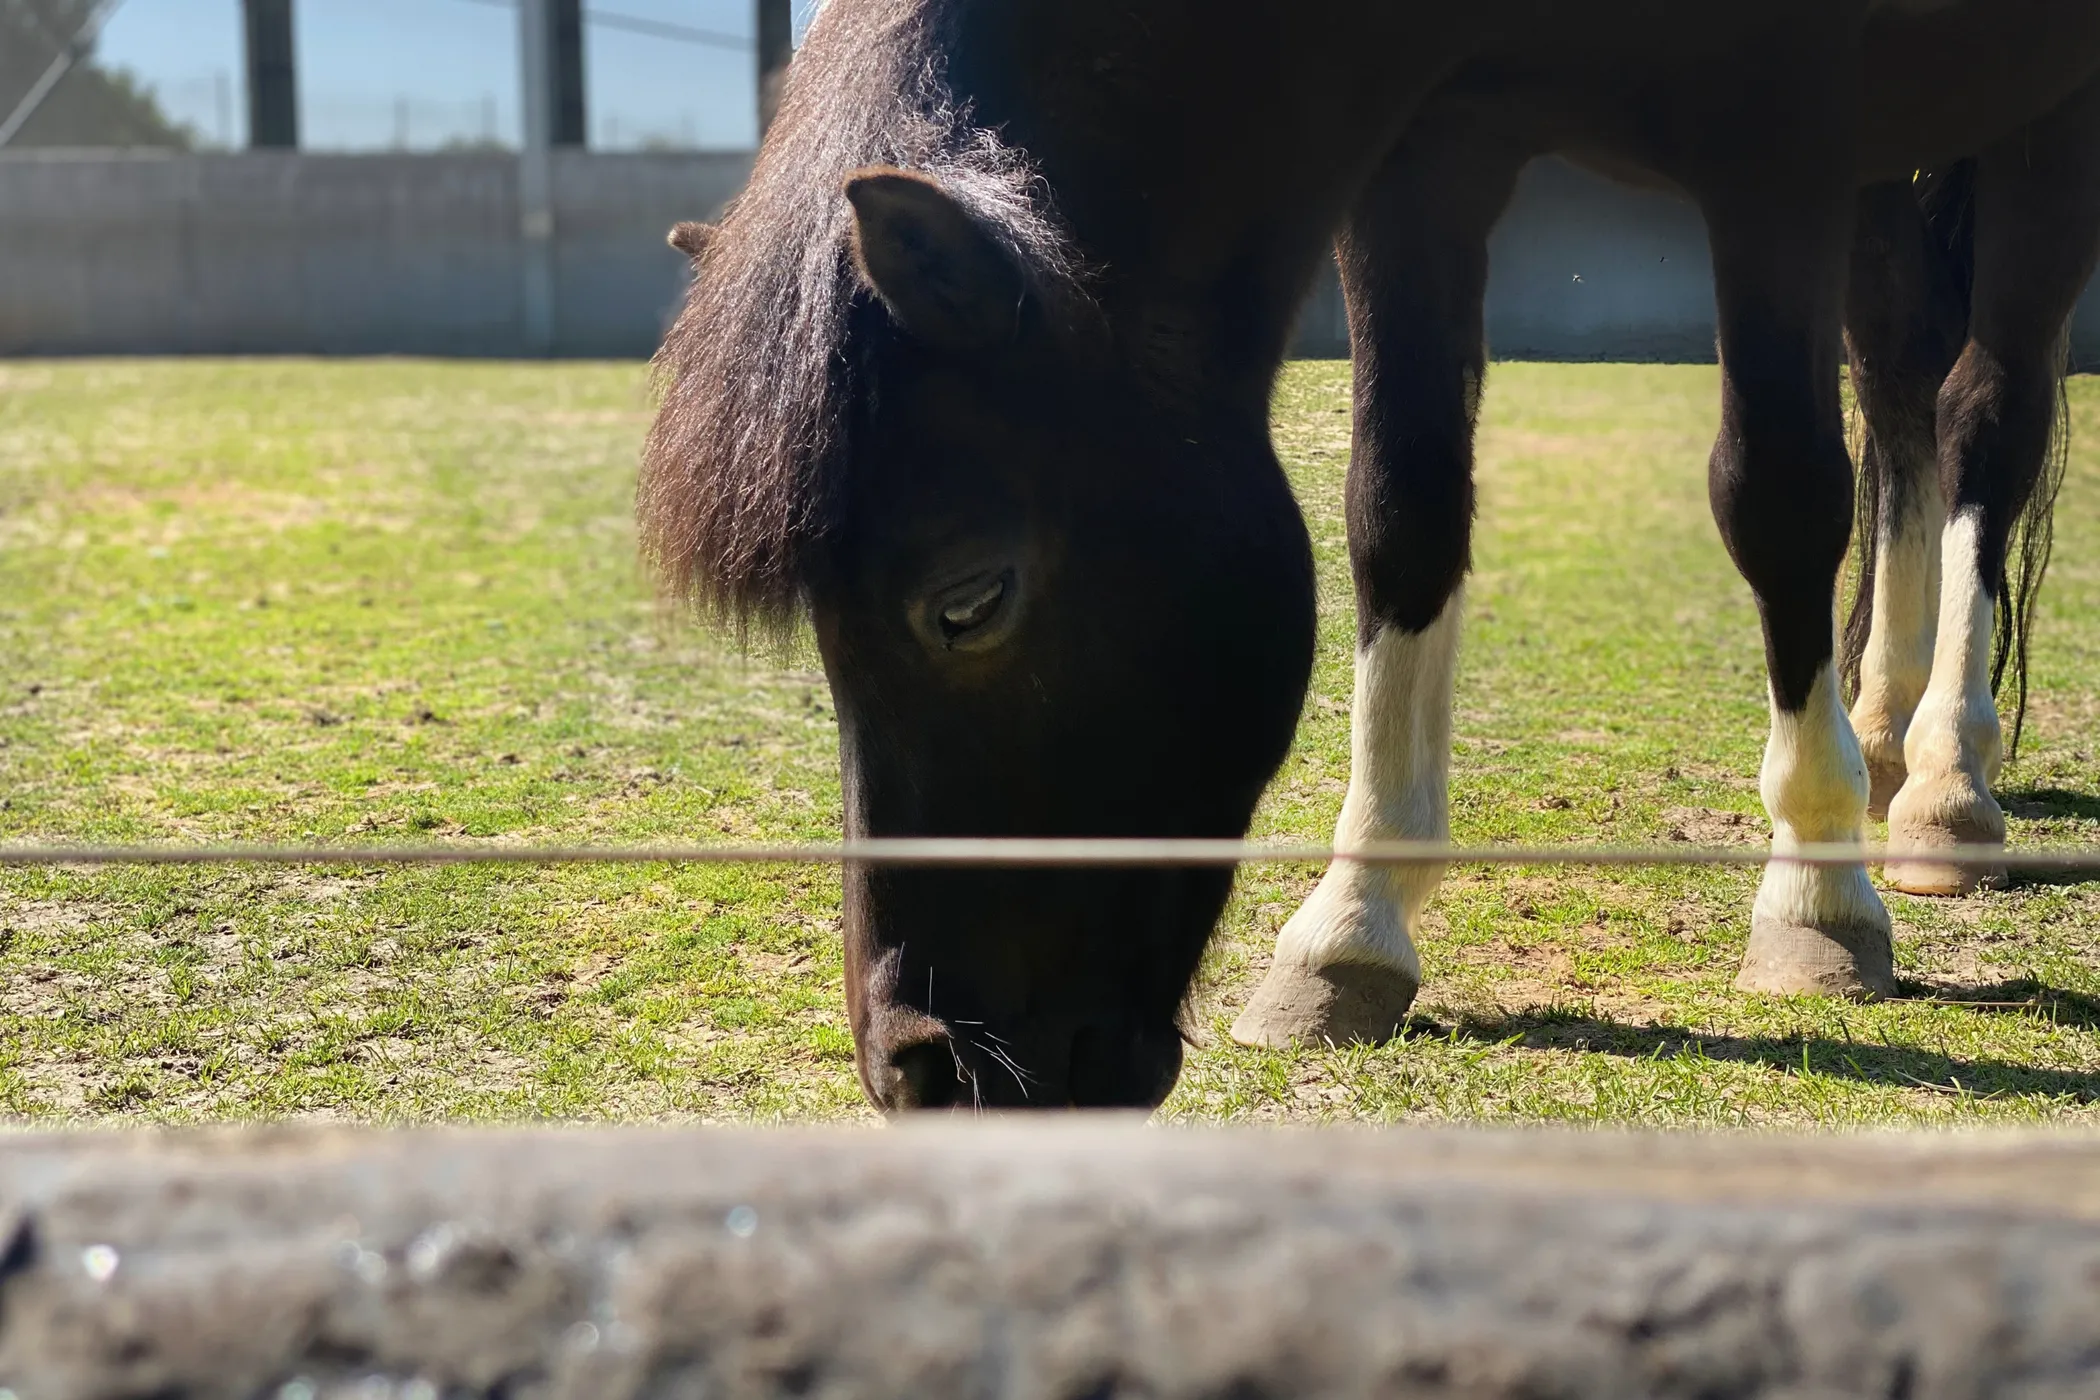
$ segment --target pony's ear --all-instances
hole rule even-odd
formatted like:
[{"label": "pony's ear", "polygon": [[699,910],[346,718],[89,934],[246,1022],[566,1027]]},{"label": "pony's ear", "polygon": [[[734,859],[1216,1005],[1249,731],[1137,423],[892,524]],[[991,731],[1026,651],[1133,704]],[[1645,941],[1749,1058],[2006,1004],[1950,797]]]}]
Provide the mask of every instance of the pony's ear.
[{"label": "pony's ear", "polygon": [[676,224],[666,237],[669,246],[683,253],[696,262],[701,257],[714,233],[713,225],[694,221],[686,221]]},{"label": "pony's ear", "polygon": [[957,351],[979,350],[1012,338],[1026,287],[1020,267],[983,226],[930,177],[886,167],[872,167],[855,172],[845,183],[845,193],[854,208],[853,253],[860,272],[910,334],[936,348]]}]

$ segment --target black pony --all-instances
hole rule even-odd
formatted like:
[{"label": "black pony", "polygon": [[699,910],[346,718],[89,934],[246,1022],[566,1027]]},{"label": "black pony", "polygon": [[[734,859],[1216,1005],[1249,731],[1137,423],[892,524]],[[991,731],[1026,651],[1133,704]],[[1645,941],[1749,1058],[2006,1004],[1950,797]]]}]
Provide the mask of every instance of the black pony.
[{"label": "black pony", "polygon": [[[1854,506],[1837,386],[1845,322],[1887,488],[1863,714],[1879,695],[1910,766],[1898,826],[1929,839],[1985,833],[1996,715],[1974,684],[2006,534],[2045,455],[2063,323],[2100,243],[2100,6],[2089,0],[1483,0],[1464,6],[1373,0],[1278,5],[1189,0],[832,0],[813,25],[748,188],[697,251],[695,291],[659,357],[666,391],[640,481],[643,536],[668,585],[747,630],[811,619],[838,707],[848,835],[1238,836],[1289,742],[1309,672],[1315,607],[1308,541],[1267,436],[1267,402],[1295,309],[1328,247],[1340,247],[1358,379],[1348,519],[1361,622],[1353,773],[1339,840],[1443,835],[1451,678],[1472,509],[1471,441],[1482,381],[1486,237],[1526,160],[1548,150],[1689,193],[1711,229],[1724,371],[1723,427],[1709,467],[1716,521],[1762,608],[1774,715],[1763,788],[1778,844],[1859,838],[1870,787],[1834,672],[1833,600]],[[939,871],[849,868],[845,881],[847,988],[862,1083],[880,1106],[1156,1104],[1180,1065],[1177,1013],[1230,881],[1214,870]],[[1339,864],[1282,934],[1274,966],[1235,1033],[1260,1043],[1389,1034],[1419,982],[1411,933],[1435,874]],[[1864,871],[1772,867],[1759,894],[1744,985],[1874,994],[1891,983],[1889,923]],[[1913,171],[1972,161],[1973,256],[1958,318],[1917,279],[1951,276],[1906,185]],[[1919,700],[1886,659],[1930,648],[1903,610],[1930,581],[1915,525],[1946,501],[1942,663]]]}]

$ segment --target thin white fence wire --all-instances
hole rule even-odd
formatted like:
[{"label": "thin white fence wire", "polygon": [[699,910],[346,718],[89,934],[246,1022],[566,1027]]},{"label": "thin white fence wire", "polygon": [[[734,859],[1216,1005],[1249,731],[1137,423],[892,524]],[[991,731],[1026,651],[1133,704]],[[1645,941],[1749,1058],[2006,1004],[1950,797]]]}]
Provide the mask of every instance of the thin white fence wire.
[{"label": "thin white fence wire", "polygon": [[1800,844],[1780,850],[1751,846],[1469,846],[1417,841],[1379,842],[1344,848],[1213,839],[1155,839],[914,837],[866,839],[841,843],[674,846],[560,846],[425,844],[348,846],[0,844],[0,867],[252,865],[285,866],[677,864],[864,865],[929,868],[1118,868],[1306,864],[1346,861],[1378,866],[1447,865],[1635,867],[1755,867],[1773,863],[1819,866],[1913,862],[1971,870],[2100,875],[2100,849],[2068,847],[2006,848],[1984,845],[1907,847],[1849,844]]}]

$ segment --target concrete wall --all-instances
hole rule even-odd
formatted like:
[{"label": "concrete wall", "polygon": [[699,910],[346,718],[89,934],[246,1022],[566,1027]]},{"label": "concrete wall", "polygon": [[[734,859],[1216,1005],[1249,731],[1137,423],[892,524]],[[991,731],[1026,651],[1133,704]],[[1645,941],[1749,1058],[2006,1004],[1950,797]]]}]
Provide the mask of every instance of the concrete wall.
[{"label": "concrete wall", "polygon": [[[508,356],[525,351],[516,159],[502,155],[335,156],[266,152],[219,155],[45,151],[0,153],[0,355],[99,353],[400,353]],[[1510,211],[1494,235],[1487,329],[1497,358],[1711,360],[1713,301],[1703,225],[1695,209],[1667,195],[1625,189],[1551,159],[1527,170]],[[636,357],[650,353],[681,291],[684,264],[661,240],[677,219],[711,217],[743,181],[750,159],[743,154],[554,154],[556,354]],[[1305,311],[1296,350],[1305,355],[1347,354],[1340,294],[1329,271]],[[2088,294],[2074,336],[2079,362],[2100,367],[2100,289]]]},{"label": "concrete wall", "polygon": [[[0,354],[147,353],[396,353],[504,356],[522,352],[522,255],[514,157],[499,155],[334,156],[265,152],[219,155],[49,152],[0,155]],[[664,233],[680,218],[711,217],[740,185],[749,167],[743,154],[593,154],[555,153],[556,354],[642,357],[652,350],[684,284],[684,259],[664,246]]]},{"label": "concrete wall", "polygon": [[[1713,361],[1715,327],[1711,267],[1702,217],[1689,202],[1665,193],[1629,189],[1552,158],[1535,162],[1523,175],[1511,207],[1491,238],[1491,269],[1485,325],[1491,354],[1497,359]],[[1329,271],[1323,277],[1302,319],[1297,352],[1309,356],[1347,356],[1347,332],[1338,285]],[[2073,328],[2073,362],[2086,369],[2100,368],[2100,279],[2083,297]]]}]

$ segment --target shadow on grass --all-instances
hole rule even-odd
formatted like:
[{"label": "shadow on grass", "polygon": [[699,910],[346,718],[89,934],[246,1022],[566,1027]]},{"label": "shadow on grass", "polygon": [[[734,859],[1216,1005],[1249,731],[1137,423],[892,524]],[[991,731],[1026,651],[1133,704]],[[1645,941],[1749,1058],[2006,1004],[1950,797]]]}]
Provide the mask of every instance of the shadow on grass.
[{"label": "shadow on grass", "polygon": [[[1491,1018],[1466,1017],[1451,1026],[1420,1018],[1410,1022],[1410,1035],[1447,1036],[1489,1044],[1509,1043],[1533,1049],[1581,1050],[1633,1059],[1668,1058],[1687,1052],[1717,1061],[1755,1064],[1796,1073],[1805,1070],[1861,1082],[1965,1096],[2048,1096],[2086,1105],[2100,1103],[2100,1073],[2054,1070],[1989,1059],[1968,1060],[1916,1046],[1890,1046],[1815,1035],[1749,1036],[1695,1030],[1678,1026],[1627,1023],[1576,1008],[1545,1008]],[[1974,997],[1935,996],[1938,1004],[1991,1001],[2002,1005],[1977,1009],[2029,1010],[2046,1016],[2054,1004],[2061,1024],[2100,1026],[2100,1000],[2020,981],[1977,990]],[[2030,999],[2011,994],[2020,988],[2033,989]]]},{"label": "shadow on grass", "polygon": [[2054,1024],[2088,1030],[2100,1030],[2100,997],[2053,987],[2029,977],[1984,984],[1970,985],[1906,982],[1909,994],[1898,1000],[1921,1001],[1988,1014],[2033,1014]]},{"label": "shadow on grass", "polygon": [[[2100,797],[2052,787],[2019,789],[2001,794],[2006,813],[2013,817],[2031,820],[2100,821]],[[2012,868],[2013,886],[2075,886],[2099,882],[2100,875],[2090,871],[2020,870],[2016,863]],[[2013,854],[2017,858],[2018,848],[2015,844]]]},{"label": "shadow on grass", "polygon": [[2029,819],[2100,821],[2100,796],[2049,787],[2016,789],[2001,794],[2005,809],[2012,816]]}]

